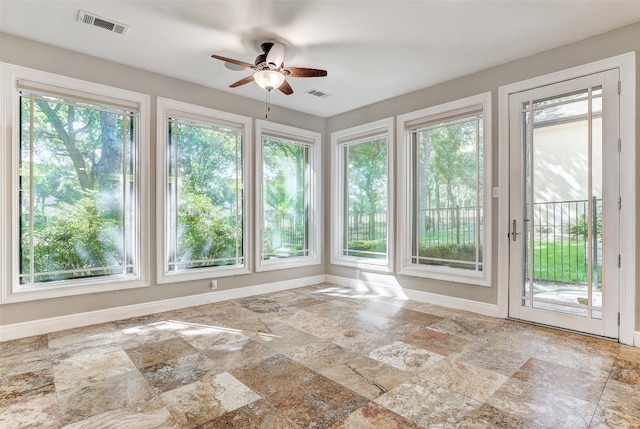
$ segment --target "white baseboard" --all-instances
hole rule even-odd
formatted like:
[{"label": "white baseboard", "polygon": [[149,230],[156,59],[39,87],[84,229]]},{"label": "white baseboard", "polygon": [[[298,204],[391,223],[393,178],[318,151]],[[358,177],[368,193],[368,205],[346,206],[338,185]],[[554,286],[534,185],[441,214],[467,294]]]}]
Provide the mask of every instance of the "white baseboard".
[{"label": "white baseboard", "polygon": [[640,331],[635,331],[633,337],[633,345],[636,347],[640,347]]},{"label": "white baseboard", "polygon": [[342,286],[356,288],[366,288],[374,290],[378,292],[385,290],[390,296],[403,297],[413,300],[426,303],[443,306],[455,309],[463,310],[492,317],[498,317],[498,308],[496,304],[491,304],[460,298],[403,288],[397,285],[387,284],[357,279],[353,279],[331,275],[326,275],[326,282]]},{"label": "white baseboard", "polygon": [[31,321],[0,326],[0,342],[58,331],[75,328],[161,312],[196,306],[234,299],[291,289],[318,284],[325,282],[326,275],[315,276],[239,288],[212,292],[119,307]]}]

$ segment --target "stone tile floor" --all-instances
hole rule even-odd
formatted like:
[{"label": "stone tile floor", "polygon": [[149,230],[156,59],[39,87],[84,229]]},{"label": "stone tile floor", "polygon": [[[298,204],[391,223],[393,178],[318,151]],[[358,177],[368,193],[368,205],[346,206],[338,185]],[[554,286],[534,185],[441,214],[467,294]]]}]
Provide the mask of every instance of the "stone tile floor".
[{"label": "stone tile floor", "polygon": [[250,429],[349,428],[640,428],[640,350],[599,339],[356,290],[326,284],[229,301],[0,343],[0,428],[246,428]]}]

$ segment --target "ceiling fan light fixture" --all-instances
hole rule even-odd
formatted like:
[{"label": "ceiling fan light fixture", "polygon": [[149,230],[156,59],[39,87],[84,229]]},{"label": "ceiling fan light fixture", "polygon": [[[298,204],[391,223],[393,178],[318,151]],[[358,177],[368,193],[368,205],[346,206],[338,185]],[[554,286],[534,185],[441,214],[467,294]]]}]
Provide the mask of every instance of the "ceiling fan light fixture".
[{"label": "ceiling fan light fixture", "polygon": [[269,91],[279,88],[283,84],[285,80],[285,75],[278,71],[272,70],[259,70],[254,73],[254,79],[257,84],[262,88]]}]

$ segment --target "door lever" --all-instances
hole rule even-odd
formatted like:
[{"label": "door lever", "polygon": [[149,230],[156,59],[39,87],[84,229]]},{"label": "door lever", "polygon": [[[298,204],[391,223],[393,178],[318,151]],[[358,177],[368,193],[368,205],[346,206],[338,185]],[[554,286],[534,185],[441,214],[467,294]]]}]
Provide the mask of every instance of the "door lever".
[{"label": "door lever", "polygon": [[511,234],[513,242],[514,241],[516,241],[517,234],[516,225],[516,219],[513,219],[512,222],[512,230]]}]

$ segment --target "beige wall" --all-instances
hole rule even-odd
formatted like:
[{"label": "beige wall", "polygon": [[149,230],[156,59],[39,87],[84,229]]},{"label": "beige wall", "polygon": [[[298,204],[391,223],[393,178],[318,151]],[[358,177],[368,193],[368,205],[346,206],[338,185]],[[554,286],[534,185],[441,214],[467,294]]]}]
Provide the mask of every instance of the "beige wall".
[{"label": "beige wall", "polygon": [[[329,137],[332,132],[488,91],[493,93],[493,184],[498,185],[498,88],[504,85],[640,49],[640,23],[615,31],[466,76],[326,119],[278,108],[272,110],[271,121],[323,132],[323,167],[325,184],[325,238],[328,243],[330,227],[330,156]],[[163,76],[7,35],[0,35],[0,60],[7,62],[144,93],[152,95],[152,122],[155,117],[155,96],[162,96],[260,119],[264,111],[263,103]],[[152,285],[146,288],[0,306],[0,325],[146,302],[156,300],[208,292],[207,280],[165,285]],[[498,228],[497,222],[498,202],[493,199],[493,287],[483,287],[401,276],[393,276],[401,286],[418,290],[493,304],[497,303],[496,280]],[[218,289],[228,289],[326,273],[351,278],[355,276],[355,269],[325,263],[321,266],[231,277],[220,279]],[[152,233],[151,248],[155,248],[155,223],[151,229]],[[324,245],[324,262],[329,260],[329,247]],[[155,124],[151,124],[151,142],[155,141]],[[640,291],[636,291],[636,298],[640,303]],[[636,314],[636,325],[640,321],[640,316]],[[640,103],[640,96],[636,96],[636,103]],[[152,166],[156,159],[152,153]]]}]

